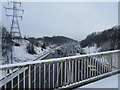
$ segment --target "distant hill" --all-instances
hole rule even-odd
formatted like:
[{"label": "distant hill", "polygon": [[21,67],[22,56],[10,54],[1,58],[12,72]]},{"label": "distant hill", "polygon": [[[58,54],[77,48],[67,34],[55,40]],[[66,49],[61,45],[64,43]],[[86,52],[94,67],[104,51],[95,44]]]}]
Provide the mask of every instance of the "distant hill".
[{"label": "distant hill", "polygon": [[81,47],[85,48],[85,47],[89,46],[87,47],[91,47],[95,45],[98,47],[96,48],[101,48],[100,52],[101,51],[111,50],[120,49],[120,26],[115,26],[115,27],[105,30],[101,32],[93,32],[93,33],[88,35],[85,39],[80,42]]},{"label": "distant hill", "polygon": [[63,36],[54,36],[52,37],[45,37],[42,39],[46,42],[53,44],[61,44],[73,42],[77,42],[77,41],[67,37]]},{"label": "distant hill", "polygon": [[53,45],[51,44],[61,45],[66,43],[70,43],[77,42],[76,40],[63,36],[56,36],[48,37],[50,36],[46,36],[42,38],[33,38],[35,37],[23,38],[29,40],[30,42],[37,46],[39,45],[39,42],[45,43],[47,45]]}]

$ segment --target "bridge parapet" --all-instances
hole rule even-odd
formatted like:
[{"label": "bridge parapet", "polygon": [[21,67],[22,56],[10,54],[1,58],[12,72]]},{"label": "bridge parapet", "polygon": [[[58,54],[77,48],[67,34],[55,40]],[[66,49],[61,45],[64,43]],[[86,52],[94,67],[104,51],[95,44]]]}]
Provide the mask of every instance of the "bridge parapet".
[{"label": "bridge parapet", "polygon": [[120,69],[120,50],[116,50],[112,51],[102,52],[99,53],[83,55],[66,57],[62,58],[58,58],[43,60],[34,61],[22,63],[5,65],[1,65],[0,68],[1,75],[3,75],[3,77],[0,81],[0,87],[3,88],[55,88],[62,87],[68,85],[85,80],[89,79],[90,78],[98,76],[111,72],[115,71]]}]

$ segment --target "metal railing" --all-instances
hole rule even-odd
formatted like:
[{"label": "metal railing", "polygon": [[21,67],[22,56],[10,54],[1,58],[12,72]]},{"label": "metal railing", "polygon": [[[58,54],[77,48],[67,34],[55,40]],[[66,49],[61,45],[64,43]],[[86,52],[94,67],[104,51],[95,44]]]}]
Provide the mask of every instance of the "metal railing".
[{"label": "metal railing", "polygon": [[[4,78],[0,80],[0,87],[3,88],[56,88],[64,86],[71,84],[88,79],[89,78],[97,76],[110,72],[117,70],[119,70],[118,62],[119,64],[120,62],[120,50],[113,50],[115,51],[110,51],[93,54],[84,55],[67,57],[62,58],[58,58],[45,60],[41,60],[28,62],[15,64],[5,65],[1,65],[0,67],[0,71],[2,75],[3,73]],[[6,72],[10,71],[9,72],[9,73]]]}]

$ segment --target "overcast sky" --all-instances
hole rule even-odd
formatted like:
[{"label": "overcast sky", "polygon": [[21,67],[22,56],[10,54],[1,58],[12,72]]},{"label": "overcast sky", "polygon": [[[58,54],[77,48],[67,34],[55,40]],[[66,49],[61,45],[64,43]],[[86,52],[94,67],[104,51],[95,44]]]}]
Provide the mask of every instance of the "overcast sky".
[{"label": "overcast sky", "polygon": [[[23,36],[26,35],[38,37],[48,36],[59,35],[66,36],[72,38],[76,40],[80,40],[84,39],[87,35],[93,32],[100,31],[110,28],[118,24],[118,3],[116,2],[84,2],[86,3],[81,2],[75,3],[77,2],[62,2],[56,2],[58,3],[52,2],[44,2],[46,3],[40,2],[23,2],[22,5],[22,7],[25,11],[23,15],[23,19],[24,20],[20,21],[21,32]],[[5,15],[6,11],[4,9],[3,12],[3,25],[7,27],[8,29],[9,18],[6,18]]]}]

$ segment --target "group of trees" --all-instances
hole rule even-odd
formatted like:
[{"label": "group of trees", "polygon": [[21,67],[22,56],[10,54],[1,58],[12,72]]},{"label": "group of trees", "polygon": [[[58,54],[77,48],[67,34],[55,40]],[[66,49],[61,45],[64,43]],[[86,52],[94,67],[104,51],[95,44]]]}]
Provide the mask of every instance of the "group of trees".
[{"label": "group of trees", "polygon": [[98,47],[102,47],[103,51],[106,50],[120,49],[120,26],[117,26],[110,29],[106,30],[105,30],[102,32],[95,32],[87,36],[86,39],[85,39],[80,42],[81,46],[84,47],[89,46],[89,47],[94,45],[95,43],[97,46]]},{"label": "group of trees", "polygon": [[5,59],[6,63],[10,63],[10,61],[11,55],[10,57],[11,53],[12,45],[13,41],[12,43],[11,37],[9,33],[6,29],[7,28],[2,27],[2,55],[4,58],[2,59]]}]

